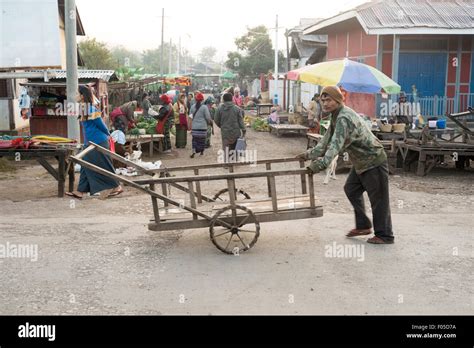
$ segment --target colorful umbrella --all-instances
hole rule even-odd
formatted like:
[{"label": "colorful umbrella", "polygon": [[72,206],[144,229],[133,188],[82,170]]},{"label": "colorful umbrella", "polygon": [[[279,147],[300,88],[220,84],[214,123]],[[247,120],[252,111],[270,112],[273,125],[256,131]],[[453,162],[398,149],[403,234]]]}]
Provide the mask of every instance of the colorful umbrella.
[{"label": "colorful umbrella", "polygon": [[306,82],[323,86],[336,85],[341,87],[349,92],[360,93],[379,93],[382,89],[389,94],[395,94],[400,93],[401,87],[397,83],[375,68],[368,65],[356,62],[348,59],[323,62],[307,66],[288,72],[287,77],[290,80]]}]

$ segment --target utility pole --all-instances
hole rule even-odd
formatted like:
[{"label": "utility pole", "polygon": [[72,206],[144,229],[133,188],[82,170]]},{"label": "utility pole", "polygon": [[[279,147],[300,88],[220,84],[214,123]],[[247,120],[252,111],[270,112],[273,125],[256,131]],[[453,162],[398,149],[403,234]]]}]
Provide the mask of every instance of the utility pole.
[{"label": "utility pole", "polygon": [[165,15],[164,17],[165,11],[163,7],[162,12],[162,23],[161,48],[161,56],[160,69],[160,73],[161,77],[163,77],[164,67],[163,69],[164,59],[164,21]]},{"label": "utility pole", "polygon": [[178,52],[177,69],[177,73],[179,76],[180,72],[180,64],[181,48],[181,35],[179,38]]},{"label": "utility pole", "polygon": [[184,73],[186,76],[187,72],[187,51],[185,48],[184,53]]},{"label": "utility pole", "polygon": [[275,36],[275,69],[274,67],[275,73],[275,80],[278,80],[278,15],[276,15],[276,19]]},{"label": "utility pole", "polygon": [[[278,99],[278,103],[280,102],[280,98],[278,98],[278,15],[276,16],[275,35],[275,89],[276,99]],[[274,96],[270,96],[271,99]]]},{"label": "utility pole", "polygon": [[169,64],[168,73],[171,74],[172,72],[172,40],[170,37],[169,52]]},{"label": "utility pole", "polygon": [[[291,69],[290,57],[289,38],[289,32],[287,29],[285,32],[286,39],[287,57],[287,71],[289,72]],[[290,99],[290,80],[287,79],[287,112],[289,111]]]},{"label": "utility pole", "polygon": [[75,0],[66,0],[65,5],[65,12],[64,16],[65,20],[66,44],[66,58],[67,80],[67,109],[66,107],[67,120],[68,138],[74,139],[80,143],[80,131],[79,122],[76,115],[77,107],[76,99],[78,91],[77,53],[77,47],[76,38],[77,34],[76,27],[76,7]]}]

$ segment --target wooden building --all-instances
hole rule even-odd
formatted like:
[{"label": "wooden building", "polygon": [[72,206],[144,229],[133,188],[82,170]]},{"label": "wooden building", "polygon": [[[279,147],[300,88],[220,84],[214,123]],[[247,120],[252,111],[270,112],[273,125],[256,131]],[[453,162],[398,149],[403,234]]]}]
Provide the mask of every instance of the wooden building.
[{"label": "wooden building", "polygon": [[[319,22],[304,30],[305,35],[327,34],[328,38],[327,60],[349,58],[376,67],[399,83],[411,102],[420,102],[422,116],[437,116],[465,110],[468,105],[474,105],[474,0],[388,0],[380,1],[376,0]],[[373,116],[378,115],[383,96],[349,93],[347,104],[362,113]]]}]

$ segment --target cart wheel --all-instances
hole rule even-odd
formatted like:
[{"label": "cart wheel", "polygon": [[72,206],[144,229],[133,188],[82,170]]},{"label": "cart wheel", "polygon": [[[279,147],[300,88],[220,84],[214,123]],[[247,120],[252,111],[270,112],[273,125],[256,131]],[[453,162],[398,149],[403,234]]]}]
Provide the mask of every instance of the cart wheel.
[{"label": "cart wheel", "polygon": [[210,223],[210,236],[211,240],[216,247],[224,253],[237,255],[241,252],[247,251],[255,245],[259,236],[260,225],[256,217],[252,211],[246,207],[237,205],[235,207],[237,215],[235,219],[230,222],[231,227],[219,225],[219,219],[226,217],[232,217],[232,206],[228,206],[220,210],[215,214]]},{"label": "cart wheel", "polygon": [[[228,192],[229,191],[228,188],[225,188],[216,193],[214,197],[213,196],[213,201],[218,201],[216,200],[224,201],[224,199],[220,197],[222,195]],[[251,199],[251,198],[246,192],[241,189],[235,189],[235,193],[237,197],[238,194],[241,194],[244,198],[245,199]]]}]

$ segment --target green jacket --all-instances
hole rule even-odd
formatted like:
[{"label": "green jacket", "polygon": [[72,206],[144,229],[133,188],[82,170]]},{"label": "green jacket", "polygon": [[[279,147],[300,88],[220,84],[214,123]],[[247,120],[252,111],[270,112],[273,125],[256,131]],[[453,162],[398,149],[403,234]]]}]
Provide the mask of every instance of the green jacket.
[{"label": "green jacket", "polygon": [[241,137],[242,131],[245,132],[245,125],[243,120],[244,112],[241,108],[237,107],[233,102],[226,102],[219,106],[215,114],[214,119],[215,124],[221,129],[221,133],[224,146],[229,145],[234,143]]},{"label": "green jacket", "polygon": [[335,115],[331,115],[331,125],[320,143],[312,149],[307,151],[308,158],[314,160],[319,157],[324,156],[321,160],[312,161],[309,168],[316,172],[327,168],[335,157],[343,151],[347,152],[355,170],[359,174],[383,164],[388,159],[383,146],[367,126],[362,118],[354,111],[345,105],[340,109],[339,113]]}]

